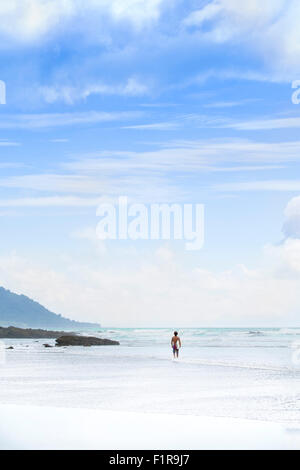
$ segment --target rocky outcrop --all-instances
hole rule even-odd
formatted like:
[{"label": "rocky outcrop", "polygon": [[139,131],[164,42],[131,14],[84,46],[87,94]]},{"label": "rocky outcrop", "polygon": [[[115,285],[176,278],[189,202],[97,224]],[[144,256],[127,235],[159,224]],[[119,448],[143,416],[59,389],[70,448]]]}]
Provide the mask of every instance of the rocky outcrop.
[{"label": "rocky outcrop", "polygon": [[[62,331],[54,331],[39,329],[26,329],[10,326],[6,328],[0,326],[0,338],[14,338],[19,339],[26,338],[24,339],[49,338],[56,338],[63,335],[66,335],[66,332]],[[68,333],[69,337],[70,336],[76,333]]]},{"label": "rocky outcrop", "polygon": [[60,336],[60,337],[56,339],[56,346],[95,346],[116,345],[121,344],[117,341],[106,339],[94,337],[78,336],[71,336],[67,335],[69,336]]}]

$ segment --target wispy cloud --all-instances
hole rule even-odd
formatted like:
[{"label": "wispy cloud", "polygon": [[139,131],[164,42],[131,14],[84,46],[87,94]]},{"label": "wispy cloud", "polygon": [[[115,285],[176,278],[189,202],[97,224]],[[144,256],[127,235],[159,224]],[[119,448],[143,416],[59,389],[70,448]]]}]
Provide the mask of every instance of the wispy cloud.
[{"label": "wispy cloud", "polygon": [[236,183],[228,183],[215,185],[214,189],[218,191],[232,192],[247,191],[280,191],[289,192],[300,191],[300,180],[266,180],[264,181],[252,181]]},{"label": "wispy cloud", "polygon": [[14,176],[0,179],[0,187],[13,188],[32,189],[38,191],[46,191],[64,193],[98,194],[108,189],[108,184],[104,178],[95,178],[91,176],[75,174],[67,175],[69,174],[30,174],[26,175]]},{"label": "wispy cloud", "polygon": [[279,164],[300,160],[300,141],[284,142],[259,142],[243,139],[212,139],[210,140],[190,140],[174,141],[163,144],[156,150],[135,152],[131,151],[102,151],[76,156],[73,161],[63,163],[63,169],[70,171],[81,172],[81,175],[86,173],[98,172],[103,175],[111,172],[123,174],[129,172],[135,176],[137,171],[142,172],[155,172],[164,173],[179,171],[184,173],[192,171],[202,171],[209,168],[224,168],[224,164],[228,165],[225,171],[231,171],[230,167],[246,170],[253,167],[267,169],[277,168]]},{"label": "wispy cloud", "polygon": [[203,167],[203,171],[204,170],[215,172],[224,172],[228,173],[233,172],[248,172],[261,171],[265,171],[276,170],[285,168],[284,166],[280,165],[266,165],[248,166],[244,165],[242,166],[238,166],[216,167]]},{"label": "wispy cloud", "polygon": [[72,126],[88,124],[95,124],[105,122],[121,121],[135,118],[141,113],[135,112],[114,112],[110,113],[108,112],[89,111],[85,112],[61,113],[13,114],[0,115],[0,128],[5,129],[31,129],[50,128],[66,126]]},{"label": "wispy cloud", "polygon": [[296,117],[288,117],[290,118],[270,119],[256,120],[241,122],[232,123],[227,125],[226,127],[230,127],[239,130],[266,130],[279,129],[300,128],[300,118]]},{"label": "wispy cloud", "polygon": [[156,130],[165,131],[172,130],[176,130],[180,127],[181,127],[179,123],[175,122],[159,122],[161,123],[144,124],[127,126],[123,126],[124,129],[131,129],[152,130]]},{"label": "wispy cloud", "polygon": [[72,196],[68,196],[64,197],[60,196],[52,196],[50,197],[42,197],[26,198],[4,199],[0,199],[0,207],[59,207],[97,207],[101,200],[101,198],[83,198]]},{"label": "wispy cloud", "polygon": [[4,140],[0,140],[0,146],[3,147],[13,147],[20,146],[20,143],[12,141]]},{"label": "wispy cloud", "polygon": [[228,68],[221,67],[219,68],[210,68],[205,70],[190,78],[186,81],[185,86],[189,86],[195,84],[203,85],[204,84],[212,79],[216,79],[222,81],[242,81],[257,82],[268,83],[283,84],[291,82],[291,74],[283,70],[271,70],[266,69],[262,70],[244,68],[238,67],[232,68],[228,67]]},{"label": "wispy cloud", "polygon": [[[30,174],[17,176],[13,176],[0,179],[0,187],[4,188],[29,190],[34,191],[39,202],[35,202],[36,198],[26,199],[27,206],[39,204],[51,205],[55,205],[56,201],[70,204],[81,204],[81,198],[73,200],[73,196],[84,195],[102,197],[117,197],[123,194],[133,198],[139,198],[140,200],[151,201],[155,196],[158,200],[165,200],[169,198],[176,197],[180,191],[166,176],[154,171],[148,173],[147,168],[132,170],[123,165],[119,168],[116,160],[111,162],[107,161],[91,162],[74,162],[74,167],[72,171],[71,167],[71,163],[64,165],[64,170],[53,174]],[[54,198],[39,198],[40,192],[54,194]],[[68,195],[69,199],[64,197],[56,200],[56,195]],[[88,199],[83,199],[82,206],[89,205]],[[68,168],[71,174],[66,174],[65,171]],[[15,204],[15,200],[10,201],[11,204]]]},{"label": "wispy cloud", "polygon": [[131,97],[134,96],[143,96],[149,92],[149,86],[134,77],[130,77],[124,84],[113,85],[111,84],[97,83],[89,85],[79,86],[58,85],[56,86],[44,86],[39,88],[39,93],[47,103],[53,103],[59,101],[69,104],[73,104],[78,101],[87,99],[90,95],[115,95]]},{"label": "wispy cloud", "polygon": [[232,101],[224,101],[209,103],[204,105],[205,108],[228,108],[242,106],[248,104],[259,101],[256,99],[244,99],[246,100]]},{"label": "wispy cloud", "polygon": [[22,168],[26,165],[25,164],[21,162],[0,162],[0,168],[5,169],[7,169],[12,168],[10,169]]},{"label": "wispy cloud", "polygon": [[[244,140],[228,140],[176,141],[152,151],[101,151],[74,156],[67,161],[60,162],[53,173],[41,173],[10,176],[0,179],[0,187],[5,188],[35,191],[37,198],[27,199],[25,205],[66,203],[88,205],[90,200],[72,199],[81,195],[92,196],[92,205],[96,196],[116,197],[122,194],[145,201],[160,201],[182,199],[195,190],[186,181],[207,173],[249,173],[276,170],[286,166],[288,162],[300,161],[300,142],[279,142],[275,145],[268,142],[259,142]],[[292,183],[287,181],[261,182],[250,182],[221,185],[212,188],[221,191],[272,189],[289,190]],[[48,193],[55,198],[46,198],[40,199],[40,192]],[[173,180],[176,173],[181,175],[180,180]],[[62,194],[64,199],[54,199]],[[9,199],[11,204],[16,204],[16,202]],[[71,198],[65,200],[66,195]]]}]

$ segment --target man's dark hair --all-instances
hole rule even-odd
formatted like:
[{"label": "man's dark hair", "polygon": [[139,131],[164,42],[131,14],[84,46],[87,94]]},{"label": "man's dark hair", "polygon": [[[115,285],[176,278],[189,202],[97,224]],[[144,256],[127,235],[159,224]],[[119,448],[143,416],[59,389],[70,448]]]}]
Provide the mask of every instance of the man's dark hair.
[{"label": "man's dark hair", "polygon": [[176,331],[174,331],[174,335],[177,336],[178,334],[178,332]]}]

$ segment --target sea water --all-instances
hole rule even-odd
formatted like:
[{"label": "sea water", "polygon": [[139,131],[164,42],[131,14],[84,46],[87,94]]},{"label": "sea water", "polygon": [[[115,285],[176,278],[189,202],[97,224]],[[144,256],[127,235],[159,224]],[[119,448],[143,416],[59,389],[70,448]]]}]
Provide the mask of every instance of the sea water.
[{"label": "sea water", "polygon": [[294,426],[300,425],[300,353],[300,328],[251,328],[231,329],[187,328],[179,331],[182,342],[178,360],[174,360],[170,343],[173,331],[169,329],[129,329],[107,328],[81,333],[118,340],[121,346],[45,348],[44,343],[55,346],[55,340],[4,340],[5,346],[13,346],[14,350],[5,350],[5,359],[0,365],[0,404],[25,404],[46,406],[81,407],[114,410],[247,418],[285,423]]}]

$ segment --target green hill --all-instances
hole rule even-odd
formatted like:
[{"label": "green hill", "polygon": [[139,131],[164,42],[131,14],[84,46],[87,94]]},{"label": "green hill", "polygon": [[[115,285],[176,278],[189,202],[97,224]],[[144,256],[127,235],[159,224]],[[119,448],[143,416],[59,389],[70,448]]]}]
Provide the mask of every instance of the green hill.
[{"label": "green hill", "polygon": [[55,328],[72,330],[76,329],[93,328],[100,328],[99,324],[74,321],[51,312],[37,302],[24,295],[18,295],[0,287],[0,326],[14,326],[22,328]]}]

